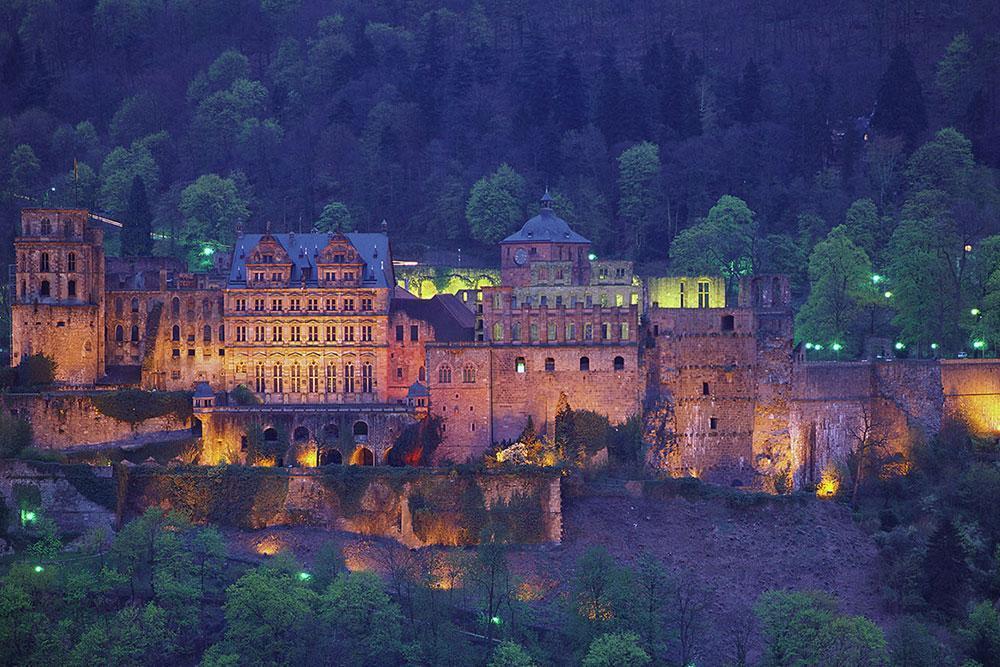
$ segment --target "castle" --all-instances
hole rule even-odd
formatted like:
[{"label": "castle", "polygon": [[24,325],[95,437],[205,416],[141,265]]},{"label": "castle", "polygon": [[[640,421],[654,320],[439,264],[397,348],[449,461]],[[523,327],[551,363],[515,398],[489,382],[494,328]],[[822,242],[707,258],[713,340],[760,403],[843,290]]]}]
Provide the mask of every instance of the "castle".
[{"label": "castle", "polygon": [[[557,215],[546,192],[537,215],[500,243],[501,285],[420,299],[403,289],[396,279],[390,241],[386,233],[240,233],[231,256],[212,272],[197,274],[166,258],[105,258],[102,227],[84,210],[24,209],[15,245],[12,362],[40,352],[55,360],[58,392],[18,408],[31,419],[42,446],[67,446],[66,433],[74,433],[78,444],[115,441],[114,433],[82,435],[68,423],[64,404],[46,421],[53,400],[125,387],[193,391],[194,413],[190,427],[199,437],[202,463],[246,460],[249,431],[257,428],[265,440],[290,443],[288,451],[267,464],[382,464],[406,427],[428,414],[441,417],[443,440],[436,453],[437,461],[475,461],[496,442],[516,439],[530,418],[540,432],[551,434],[561,395],[572,407],[605,414],[613,424],[642,414],[650,464],[675,475],[694,475],[729,484],[766,488],[779,478],[814,483],[827,462],[847,456],[858,421],[877,413],[889,439],[902,443],[916,427],[932,433],[949,414],[976,423],[986,435],[1000,433],[999,382],[989,361],[807,364],[793,347],[789,282],[781,275],[743,278],[735,306],[727,302],[725,281],[712,277],[637,279],[630,262],[596,258],[587,241]],[[253,402],[234,400],[241,391],[254,394]]]}]

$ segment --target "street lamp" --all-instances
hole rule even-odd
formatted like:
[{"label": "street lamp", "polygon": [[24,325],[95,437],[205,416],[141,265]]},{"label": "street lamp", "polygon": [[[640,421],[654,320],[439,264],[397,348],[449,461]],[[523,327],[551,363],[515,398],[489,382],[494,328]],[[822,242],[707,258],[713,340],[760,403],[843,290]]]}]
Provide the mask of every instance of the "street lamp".
[{"label": "street lamp", "polygon": [[878,284],[883,280],[883,277],[879,274],[873,274],[871,277],[872,282],[877,285]]},{"label": "street lamp", "polygon": [[884,298],[888,299],[892,297],[893,295],[894,294],[890,291],[885,291],[884,294]]},{"label": "street lamp", "polygon": [[898,341],[894,344],[894,348],[898,351],[905,349],[905,345],[902,341]]},{"label": "street lamp", "polygon": [[970,310],[970,314],[975,317],[978,317],[981,313],[980,309],[974,307]]}]

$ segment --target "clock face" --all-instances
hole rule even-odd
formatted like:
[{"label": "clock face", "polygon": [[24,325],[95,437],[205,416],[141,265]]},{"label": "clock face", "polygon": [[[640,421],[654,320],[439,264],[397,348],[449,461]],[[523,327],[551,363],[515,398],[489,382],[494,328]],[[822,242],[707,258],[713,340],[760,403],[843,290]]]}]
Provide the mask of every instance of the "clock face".
[{"label": "clock face", "polygon": [[514,262],[519,265],[523,265],[527,259],[527,253],[524,248],[520,248],[515,251],[514,257]]}]

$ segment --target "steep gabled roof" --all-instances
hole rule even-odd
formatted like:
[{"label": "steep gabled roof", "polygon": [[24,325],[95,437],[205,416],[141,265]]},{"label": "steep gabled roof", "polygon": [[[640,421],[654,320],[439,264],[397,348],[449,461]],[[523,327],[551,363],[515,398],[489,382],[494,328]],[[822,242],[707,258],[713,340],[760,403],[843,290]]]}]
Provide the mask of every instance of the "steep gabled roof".
[{"label": "steep gabled roof", "polygon": [[421,320],[430,324],[434,328],[435,342],[458,342],[475,340],[475,314],[463,305],[455,295],[440,294],[428,299],[395,299],[392,304],[392,310],[406,313],[412,319]]}]

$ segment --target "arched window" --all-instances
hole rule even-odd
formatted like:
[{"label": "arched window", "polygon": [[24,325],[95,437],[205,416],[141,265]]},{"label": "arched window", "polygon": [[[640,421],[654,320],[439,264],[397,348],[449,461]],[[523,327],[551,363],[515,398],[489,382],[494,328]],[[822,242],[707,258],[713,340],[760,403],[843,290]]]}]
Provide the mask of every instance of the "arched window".
[{"label": "arched window", "polygon": [[77,285],[76,280],[69,280],[67,283],[67,293],[69,297],[77,297]]},{"label": "arched window", "polygon": [[308,441],[310,437],[310,433],[308,428],[304,426],[300,426],[295,428],[293,432],[293,437],[294,441],[300,443]]},{"label": "arched window", "polygon": [[613,361],[613,369],[616,371],[620,371],[624,370],[625,366],[625,359],[621,356],[616,356]]},{"label": "arched window", "polygon": [[439,383],[444,384],[451,383],[452,379],[452,371],[449,365],[443,365],[439,367],[439,375],[438,379]]},{"label": "arched window", "polygon": [[130,337],[132,342],[139,342],[139,327],[136,325],[132,325],[131,330],[131,335]]},{"label": "arched window", "polygon": [[555,361],[553,357],[549,357],[545,359],[544,366],[545,371],[550,372],[555,372]]},{"label": "arched window", "polygon": [[272,387],[273,393],[279,394],[283,393],[283,370],[281,362],[274,364],[272,371],[272,379],[273,377]]},{"label": "arched window", "polygon": [[66,238],[70,238],[74,235],[73,232],[73,224],[69,221],[64,221],[64,235]]},{"label": "arched window", "polygon": [[475,383],[476,379],[476,370],[475,366],[469,364],[464,366],[462,379],[464,383]]},{"label": "arched window", "polygon": [[503,340],[503,324],[498,322],[493,325],[493,332],[492,339],[495,341],[499,341]]},{"label": "arched window", "polygon": [[122,325],[117,325],[115,329],[115,342],[123,342],[124,338],[124,330]]},{"label": "arched window", "polygon": [[293,362],[291,369],[291,393],[301,393],[301,367],[298,362]]},{"label": "arched window", "polygon": [[40,225],[40,236],[47,236],[51,234],[52,229],[50,220],[47,218],[43,218]]},{"label": "arched window", "polygon": [[520,323],[516,322],[512,324],[511,331],[511,337],[512,341],[519,341],[520,339],[521,330]]},{"label": "arched window", "polygon": [[367,437],[369,434],[369,426],[365,421],[359,420],[354,423],[352,428],[353,434],[357,440],[358,437],[368,438]]},{"label": "arched window", "polygon": [[421,366],[418,371],[418,379],[421,383],[426,381],[426,372],[425,367]]},{"label": "arched window", "polygon": [[310,362],[308,368],[308,373],[307,377],[308,381],[308,393],[318,393],[319,389],[319,384],[318,365],[314,362]]},{"label": "arched window", "polygon": [[362,393],[373,393],[373,368],[371,363],[365,362],[362,366]]},{"label": "arched window", "polygon": [[590,371],[590,362],[589,357],[585,356],[581,356],[579,363],[579,369],[582,371]]},{"label": "arched window", "polygon": [[173,317],[178,317],[180,312],[180,299],[175,296],[171,302],[171,313]]},{"label": "arched window", "polygon": [[139,313],[139,302],[138,298],[131,298],[130,308],[131,312],[135,313]]},{"label": "arched window", "polygon": [[212,338],[212,329],[210,325],[204,325],[203,330],[203,342],[211,342]]},{"label": "arched window", "polygon": [[50,267],[49,254],[46,252],[42,252],[40,258],[40,272],[50,272]]},{"label": "arched window", "polygon": [[272,427],[267,427],[263,432],[263,438],[265,442],[276,442],[278,439],[278,433],[276,429]]},{"label": "arched window", "polygon": [[177,325],[173,325],[172,329],[171,340],[175,342],[180,342],[180,327]]},{"label": "arched window", "polygon": [[71,271],[76,271],[76,257],[75,253],[71,252],[67,255],[67,270],[73,272]]},{"label": "arched window", "polygon": [[338,423],[330,422],[323,426],[322,433],[323,442],[328,444],[333,443],[337,443],[339,440],[340,431]]},{"label": "arched window", "polygon": [[211,304],[209,299],[205,298],[202,302],[203,317],[207,318],[211,316]]},{"label": "arched window", "polygon": [[40,295],[43,297],[49,297],[51,293],[51,288],[49,280],[42,280],[40,288]]}]

